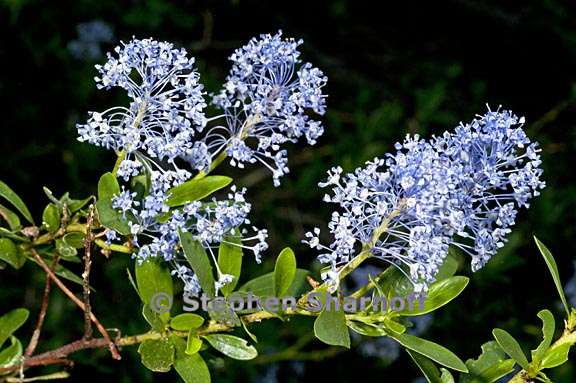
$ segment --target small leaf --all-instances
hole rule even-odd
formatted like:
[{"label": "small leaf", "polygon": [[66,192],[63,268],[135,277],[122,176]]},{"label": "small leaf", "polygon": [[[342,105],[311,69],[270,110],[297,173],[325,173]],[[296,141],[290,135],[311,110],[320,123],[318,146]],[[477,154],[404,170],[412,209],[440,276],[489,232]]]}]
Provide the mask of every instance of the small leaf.
[{"label": "small leaf", "polygon": [[472,359],[467,360],[466,363],[470,373],[461,377],[461,383],[490,383],[494,382],[513,371],[515,365],[515,361],[511,359],[507,359],[506,355],[496,341],[491,341],[482,345],[482,353],[476,360]]},{"label": "small leaf", "polygon": [[[326,304],[322,304],[325,308],[316,319],[314,323],[314,332],[316,337],[323,342],[330,345],[339,346],[350,348],[350,335],[346,323],[346,319],[344,310],[335,309],[331,310],[326,310]],[[331,298],[329,295],[327,298]]]},{"label": "small leaf", "polygon": [[459,265],[459,259],[461,256],[456,248],[451,246],[448,251],[448,254],[445,259],[443,263],[440,267],[435,277],[437,281],[451,277],[455,274],[458,269]]},{"label": "small leaf", "polygon": [[16,337],[12,336],[10,338],[10,346],[0,352],[0,368],[4,368],[9,367],[15,365],[20,362],[21,358],[23,352],[21,343]]},{"label": "small leaf", "polygon": [[54,204],[50,202],[46,207],[43,212],[42,219],[42,223],[45,228],[51,233],[55,233],[59,228],[61,223],[60,212],[60,208]]},{"label": "small leaf", "polygon": [[563,290],[558,269],[556,262],[553,256],[547,247],[534,236],[534,239],[546,263],[551,274],[560,297],[568,317],[570,315],[570,310]]},{"label": "small leaf", "polygon": [[22,267],[26,260],[25,256],[23,254],[14,243],[13,241],[7,238],[0,238],[0,260],[4,261],[9,264],[15,269],[18,269]]},{"label": "small leaf", "polygon": [[0,181],[0,197],[2,197],[12,204],[31,224],[34,224],[33,218],[28,209],[24,203],[18,195],[2,181]]},{"label": "small leaf", "polygon": [[349,321],[347,324],[349,328],[357,333],[365,336],[376,337],[380,337],[388,335],[385,328],[376,326],[377,325],[371,325],[366,323],[353,321]]},{"label": "small leaf", "polygon": [[189,333],[187,341],[186,354],[191,355],[195,354],[200,351],[200,350],[202,346],[203,342],[198,336],[195,329],[191,329]]},{"label": "small leaf", "polygon": [[192,269],[198,278],[202,290],[210,297],[215,296],[215,283],[212,265],[208,255],[203,246],[197,241],[193,239],[192,234],[179,230],[180,241],[186,258]]},{"label": "small leaf", "polygon": [[186,347],[186,343],[183,339],[173,336],[171,340],[175,347],[176,351],[176,358],[174,362],[174,368],[185,383],[210,383],[211,381],[209,369],[200,354],[196,353],[192,355],[188,355],[185,353]]},{"label": "small leaf", "polygon": [[509,333],[504,330],[496,328],[492,332],[494,337],[504,352],[517,362],[524,370],[528,369],[529,363],[526,357],[519,344]]},{"label": "small leaf", "polygon": [[196,329],[200,327],[204,322],[204,318],[199,315],[191,313],[183,313],[185,314],[180,314],[171,319],[170,325],[174,330],[181,331],[187,331],[191,329]]},{"label": "small leaf", "polygon": [[223,176],[208,176],[200,179],[193,179],[186,182],[173,188],[168,191],[169,196],[166,204],[171,207],[181,206],[187,203],[199,200],[230,184],[233,180],[229,177]]},{"label": "small leaf", "polygon": [[[112,198],[116,195],[120,193],[120,187],[116,178],[113,174],[108,172],[101,177],[98,183],[98,200],[96,204],[96,208],[100,222],[103,226],[114,230],[123,235],[130,235],[130,227],[128,224],[128,220],[123,217],[121,213],[112,208]],[[128,215],[127,218],[131,218]]]},{"label": "small leaf", "polygon": [[207,335],[203,336],[211,346],[225,355],[231,358],[239,360],[249,360],[255,358],[258,354],[257,350],[252,346],[248,345],[247,341],[241,338],[235,336],[224,334],[214,334],[212,335]]},{"label": "small leaf", "polygon": [[405,273],[400,270],[395,266],[390,266],[382,273],[377,277],[379,289],[375,289],[374,296],[380,296],[380,291],[385,294],[385,296],[389,298],[395,296],[409,296],[414,291],[412,282],[406,277]]},{"label": "small leaf", "polygon": [[442,383],[455,383],[454,377],[452,375],[449,371],[443,368],[441,368],[441,375],[440,379]]},{"label": "small leaf", "polygon": [[13,231],[19,230],[21,227],[21,223],[19,217],[13,212],[11,210],[0,204],[0,218],[4,219],[8,224],[8,227]]},{"label": "small leaf", "polygon": [[543,323],[542,327],[543,337],[542,341],[536,350],[532,351],[532,360],[541,360],[545,353],[548,349],[552,343],[554,333],[555,329],[555,320],[553,314],[548,310],[542,310],[536,315],[541,319]]},{"label": "small leaf", "polygon": [[67,260],[76,259],[77,251],[73,246],[71,246],[62,239],[57,239],[56,242],[56,249],[60,255],[64,260]]},{"label": "small leaf", "polygon": [[423,309],[420,309],[420,305],[419,302],[413,302],[413,308],[408,307],[399,314],[403,316],[417,316],[432,312],[445,305],[457,297],[466,287],[469,281],[469,278],[462,276],[454,276],[433,283],[430,287],[425,300]]},{"label": "small leaf", "polygon": [[429,383],[443,383],[441,377],[441,373],[432,360],[416,352],[407,349],[407,351],[410,356],[422,372],[424,376]]},{"label": "small leaf", "polygon": [[296,259],[293,251],[289,248],[284,248],[281,252],[276,261],[274,272],[274,295],[278,297],[283,297],[288,291],[294,279],[296,272]]},{"label": "small leaf", "polygon": [[92,200],[95,198],[92,196],[85,199],[81,200],[68,199],[66,202],[66,205],[70,213],[72,214],[76,212],[81,209]]},{"label": "small leaf", "polygon": [[539,367],[542,369],[547,369],[557,367],[563,364],[568,360],[568,356],[570,351],[570,343],[565,343],[554,347],[549,348],[543,357]]},{"label": "small leaf", "polygon": [[161,339],[159,340],[146,340],[139,346],[138,351],[141,356],[141,360],[143,365],[152,371],[159,372],[169,372],[174,361],[175,355],[175,349],[173,344],[167,339]]},{"label": "small leaf", "polygon": [[75,274],[70,270],[59,264],[60,265],[57,265],[55,270],[54,273],[59,276],[70,281],[75,283],[79,285],[83,285],[83,279]]},{"label": "small leaf", "polygon": [[151,328],[157,332],[161,332],[165,330],[165,325],[164,321],[160,318],[160,314],[152,310],[151,306],[146,304],[142,306],[142,315]]},{"label": "small leaf", "polygon": [[[159,309],[158,304],[166,305],[168,310],[171,305],[173,297],[173,283],[169,269],[160,264],[154,260],[148,260],[135,266],[135,275],[139,293],[140,296],[145,305],[154,306],[150,309]],[[160,317],[165,324],[170,317],[169,310],[161,314]]]},{"label": "small leaf", "polygon": [[66,244],[76,249],[84,248],[84,244],[85,236],[83,233],[79,232],[71,232],[64,235],[63,240]]},{"label": "small leaf", "polygon": [[228,235],[224,237],[223,241],[220,245],[218,255],[218,263],[221,273],[232,275],[234,278],[231,282],[221,288],[222,293],[226,296],[233,292],[238,282],[241,272],[242,261],[243,253],[241,245],[241,240],[239,235]]},{"label": "small leaf", "polygon": [[404,333],[405,334],[390,334],[390,336],[406,348],[417,352],[446,367],[463,372],[468,372],[466,365],[453,353],[444,347],[430,341],[419,338],[415,336]]},{"label": "small leaf", "polygon": [[[268,273],[249,281],[238,289],[238,291],[251,292],[256,296],[263,297],[274,296],[274,273]],[[306,279],[309,273],[307,270],[301,269],[297,269],[292,283],[285,295],[294,297],[299,296],[308,286]]]},{"label": "small leaf", "polygon": [[5,341],[17,330],[25,323],[29,316],[29,312],[27,309],[19,308],[11,311],[7,313],[0,317],[0,349]]}]

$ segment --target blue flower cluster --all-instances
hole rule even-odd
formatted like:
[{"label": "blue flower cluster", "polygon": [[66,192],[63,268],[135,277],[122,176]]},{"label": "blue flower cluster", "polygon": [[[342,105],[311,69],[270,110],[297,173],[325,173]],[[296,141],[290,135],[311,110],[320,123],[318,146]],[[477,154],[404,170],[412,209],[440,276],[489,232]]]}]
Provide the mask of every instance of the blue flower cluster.
[{"label": "blue flower cluster", "polygon": [[[185,50],[175,48],[172,44],[151,39],[134,39],[116,48],[105,64],[96,66],[100,76],[95,78],[98,88],[110,89],[118,86],[125,90],[130,100],[129,107],[117,106],[102,112],[91,112],[87,123],[77,125],[80,140],[117,151],[123,158],[115,173],[125,181],[144,175],[150,180],[150,190],[144,197],[125,187],[113,200],[113,207],[122,213],[130,225],[133,245],[137,247],[136,258],[141,261],[153,257],[160,257],[173,264],[174,274],[184,280],[186,292],[197,293],[200,287],[194,273],[183,263],[177,229],[190,232],[214,258],[213,248],[226,241],[228,235],[241,233],[241,246],[253,252],[259,262],[261,252],[267,248],[267,231],[253,228],[255,234],[248,234],[246,227],[251,206],[244,198],[245,191],[232,188],[227,199],[190,203],[172,211],[166,203],[170,189],[192,178],[191,173],[178,167],[179,159],[185,159],[201,176],[213,169],[216,157],[229,156],[232,165],[243,167],[244,163],[260,162],[273,172],[274,183],[278,185],[280,176],[288,172],[286,151],[279,148],[281,144],[304,136],[311,145],[323,132],[321,124],[307,117],[310,111],[323,115],[325,109],[325,97],[320,89],[326,84],[326,77],[310,64],[301,64],[297,48],[302,41],[284,40],[279,33],[273,36],[265,35],[251,41],[232,55],[233,67],[222,92],[213,101],[225,113],[211,118],[204,116],[205,94],[192,58],[188,57]],[[217,289],[229,282],[231,277],[218,271]],[[106,235],[109,243],[117,238],[116,233],[111,231]],[[225,120],[225,126],[218,125],[217,120]],[[256,147],[250,147],[255,138]],[[205,126],[211,127],[204,133]]]},{"label": "blue flower cluster", "polygon": [[205,105],[203,86],[199,82],[199,76],[194,67],[194,58],[188,58],[185,49],[175,49],[172,44],[148,39],[134,40],[115,49],[116,55],[108,54],[108,61],[102,66],[96,66],[100,76],[95,78],[98,87],[107,89],[119,87],[125,90],[131,101],[129,107],[117,106],[102,112],[91,112],[87,124],[78,124],[79,140],[116,150],[125,150],[129,155],[138,150],[146,153],[151,157],[170,160],[190,152],[193,146],[193,136],[205,126],[206,120],[203,110]]},{"label": "blue flower cluster", "polygon": [[[205,247],[212,258],[218,274],[217,289],[230,282],[232,277],[219,271],[214,251],[223,242],[236,246],[240,246],[253,252],[259,263],[261,252],[267,249],[267,230],[256,230],[255,235],[249,236],[246,229],[242,229],[242,243],[250,242],[250,245],[227,242],[227,236],[233,236],[243,226],[251,223],[247,217],[252,206],[244,199],[245,190],[238,190],[233,186],[226,200],[217,200],[213,198],[209,203],[197,201],[189,203],[172,212],[166,203],[170,189],[181,184],[189,179],[191,174],[185,170],[169,171],[152,171],[151,173],[151,190],[142,200],[137,200],[137,193],[124,190],[113,198],[112,206],[123,214],[130,226],[133,245],[138,249],[134,256],[141,262],[152,257],[160,257],[172,264],[175,274],[184,281],[186,293],[199,294],[200,286],[197,279],[190,268],[186,266],[179,241],[178,230],[188,232]],[[113,232],[108,240],[116,238]]]},{"label": "blue flower cluster", "polygon": [[[279,178],[288,172],[286,150],[280,148],[285,142],[295,142],[303,136],[311,146],[323,132],[322,124],[310,118],[309,113],[324,114],[326,96],[321,92],[328,79],[321,71],[310,64],[301,62],[298,47],[302,42],[291,39],[282,39],[282,32],[272,35],[262,35],[236,51],[229,59],[234,63],[222,91],[213,98],[214,104],[222,109],[227,122],[227,127],[217,126],[209,131],[205,139],[206,145],[214,155],[223,151],[230,157],[230,163],[234,166],[243,167],[245,163],[261,163],[272,171],[275,186],[279,185]],[[250,141],[256,142],[250,147]]]},{"label": "blue flower cluster", "polygon": [[359,250],[397,266],[406,273],[418,289],[424,289],[433,280],[451,245],[456,246],[472,257],[472,270],[478,270],[503,246],[514,222],[518,207],[528,207],[529,198],[537,196],[545,184],[540,179],[542,172],[538,144],[530,142],[522,127],[524,120],[507,111],[488,111],[484,116],[480,116],[469,124],[462,124],[453,131],[426,141],[416,136],[408,136],[403,143],[396,143],[396,153],[387,155],[386,159],[375,159],[353,173],[344,175],[340,167],[330,170],[328,180],[319,186],[332,188],[332,195],[325,195],[325,201],[339,205],[328,226],[335,240],[328,246],[320,244],[318,228],[307,234],[306,244],[323,252],[319,257],[320,261],[332,265],[325,276],[334,286],[339,280],[338,265],[348,263]]}]

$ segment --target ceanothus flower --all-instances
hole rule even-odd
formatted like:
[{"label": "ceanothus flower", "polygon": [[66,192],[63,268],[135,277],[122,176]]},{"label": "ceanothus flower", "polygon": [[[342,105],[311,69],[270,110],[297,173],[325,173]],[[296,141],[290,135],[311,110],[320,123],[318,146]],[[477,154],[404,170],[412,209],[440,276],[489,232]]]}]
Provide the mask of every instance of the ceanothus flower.
[{"label": "ceanothus flower", "polygon": [[[239,190],[232,186],[226,200],[213,199],[205,202],[194,201],[172,211],[166,203],[170,189],[190,179],[190,173],[184,170],[174,170],[151,171],[151,189],[141,201],[136,201],[136,193],[124,190],[112,199],[112,206],[123,213],[131,228],[132,242],[136,248],[135,257],[140,263],[150,258],[162,258],[173,265],[173,274],[183,280],[186,293],[197,294],[199,290],[197,279],[190,268],[184,265],[185,259],[182,252],[178,232],[182,231],[191,233],[194,239],[203,245],[214,260],[219,277],[215,284],[217,290],[231,281],[230,276],[220,272],[213,249],[225,242],[252,251],[259,263],[261,254],[266,248],[267,231],[254,228],[255,234],[250,236],[244,227],[250,224],[248,216],[252,206],[244,199],[245,189]],[[242,233],[240,245],[227,239],[237,233]],[[114,234],[108,240],[115,239]]]},{"label": "ceanothus flower", "polygon": [[303,40],[282,39],[282,31],[272,36],[268,34],[250,40],[248,44],[237,50],[229,59],[234,63],[222,91],[214,97],[213,102],[224,111],[226,126],[216,126],[208,132],[205,141],[213,156],[223,151],[230,159],[230,163],[234,166],[243,167],[245,163],[261,163],[273,173],[274,184],[278,187],[280,177],[288,172],[287,161],[287,152],[280,147],[287,142],[296,142],[303,136],[311,146],[324,131],[321,123],[310,118],[311,113],[322,115],[325,111],[325,96],[321,91],[328,80],[322,71],[308,63],[301,63],[298,47]]},{"label": "ceanothus flower", "polygon": [[320,243],[318,228],[307,234],[304,242],[321,251],[320,261],[332,265],[324,276],[334,289],[338,282],[338,265],[345,264],[355,257],[359,249],[400,268],[414,283],[417,290],[425,289],[434,279],[447,254],[450,245],[456,246],[472,256],[472,270],[477,271],[503,246],[515,218],[518,207],[527,207],[529,198],[536,196],[545,185],[540,179],[542,172],[538,146],[530,141],[522,129],[523,119],[519,119],[508,111],[490,111],[469,124],[461,124],[453,133],[447,132],[428,141],[422,140],[416,135],[396,144],[396,153],[387,155],[386,160],[376,159],[346,175],[339,166],[328,172],[328,180],[318,185],[332,188],[332,195],[326,194],[324,201],[338,206],[327,226],[335,239],[327,246]]},{"label": "ceanothus flower", "polygon": [[[124,150],[129,156],[137,150],[145,152],[152,158],[173,160],[178,157],[190,154],[194,145],[193,138],[196,132],[202,130],[207,122],[203,112],[205,105],[203,86],[198,82],[199,75],[194,66],[194,58],[189,58],[184,49],[175,49],[171,43],[157,41],[150,39],[134,39],[115,48],[115,55],[108,53],[108,61],[103,65],[96,65],[99,75],[95,78],[98,88],[110,89],[116,86],[124,89],[130,99],[129,107],[119,106],[113,107],[103,112],[91,112],[87,124],[78,124],[79,140],[118,151]],[[124,164],[124,175],[135,171],[133,164]]]}]

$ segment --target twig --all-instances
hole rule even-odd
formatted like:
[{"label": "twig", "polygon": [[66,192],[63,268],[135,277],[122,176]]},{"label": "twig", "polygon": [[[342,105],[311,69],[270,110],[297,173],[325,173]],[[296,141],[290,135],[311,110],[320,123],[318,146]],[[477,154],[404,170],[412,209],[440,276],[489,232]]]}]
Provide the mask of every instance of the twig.
[{"label": "twig", "polygon": [[84,271],[82,275],[83,279],[83,299],[85,308],[84,313],[85,320],[84,339],[90,339],[93,333],[91,317],[90,291],[89,280],[92,262],[91,257],[91,251],[93,236],[91,229],[94,218],[94,206],[93,204],[89,206],[87,218],[86,231],[84,242],[85,251],[84,254]]},{"label": "twig", "polygon": [[[86,308],[83,302],[74,295],[63,283],[46,264],[44,261],[34,249],[32,249],[31,252],[34,258],[37,262],[58,287],[63,291],[65,295],[84,311],[86,311]],[[90,313],[90,318],[101,334],[106,341],[110,350],[112,357],[117,360],[122,359],[114,343],[110,338],[108,333],[93,313]]]},{"label": "twig", "polygon": [[[46,278],[43,296],[40,311],[38,315],[36,326],[34,330],[30,341],[28,345],[25,353],[25,357],[30,357],[34,352],[38,344],[41,332],[45,318],[47,312],[52,281],[50,277],[46,274]],[[52,267],[53,271],[57,265],[59,257],[55,256]]]}]

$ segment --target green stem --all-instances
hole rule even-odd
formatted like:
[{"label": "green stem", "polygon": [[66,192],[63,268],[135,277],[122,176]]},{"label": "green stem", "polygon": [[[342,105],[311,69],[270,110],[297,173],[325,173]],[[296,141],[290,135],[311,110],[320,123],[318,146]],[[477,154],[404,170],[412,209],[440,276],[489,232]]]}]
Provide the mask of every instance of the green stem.
[{"label": "green stem", "polygon": [[122,162],[126,157],[126,152],[124,149],[117,153],[117,158],[114,166],[112,172],[113,175],[116,176],[120,165]]},{"label": "green stem", "polygon": [[105,243],[106,242],[99,239],[97,239],[93,242],[101,248],[105,250],[113,251],[127,254],[131,254],[133,252],[131,248],[123,245],[115,244],[111,244],[109,245]]}]

